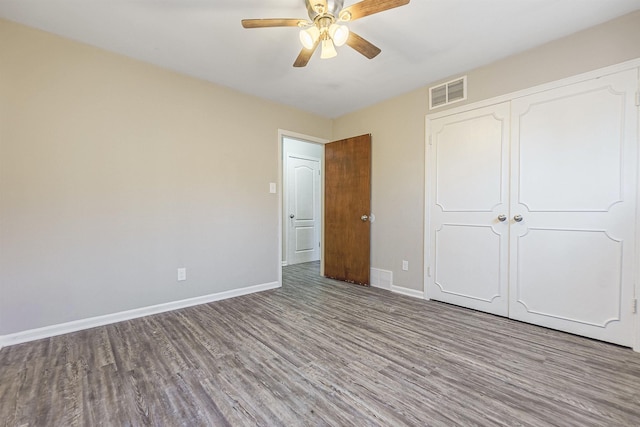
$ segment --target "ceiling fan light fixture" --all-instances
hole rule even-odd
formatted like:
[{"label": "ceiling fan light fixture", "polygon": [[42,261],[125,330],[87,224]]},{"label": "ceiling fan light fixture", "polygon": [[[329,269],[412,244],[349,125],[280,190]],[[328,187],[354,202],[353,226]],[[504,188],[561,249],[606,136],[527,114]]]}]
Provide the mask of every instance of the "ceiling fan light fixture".
[{"label": "ceiling fan light fixture", "polygon": [[337,52],[334,45],[333,41],[330,39],[326,39],[322,41],[321,59],[327,59],[332,58],[337,56]]},{"label": "ceiling fan light fixture", "polygon": [[337,56],[336,48],[347,45],[370,60],[382,52],[378,47],[349,29],[344,23],[351,22],[375,14],[409,4],[411,0],[352,0],[357,2],[343,9],[345,0],[303,0],[306,6],[308,14],[308,19],[282,18],[244,19],[240,22],[244,28],[297,27],[299,31],[299,38],[303,47],[292,66],[297,67],[305,67],[318,49],[321,50],[320,58],[327,59]]},{"label": "ceiling fan light fixture", "polygon": [[336,47],[343,46],[346,42],[349,36],[349,30],[347,26],[343,25],[332,24],[329,29],[329,33]]},{"label": "ceiling fan light fixture", "polygon": [[315,25],[305,29],[300,30],[300,40],[305,49],[312,49],[315,45],[320,35],[319,29]]}]

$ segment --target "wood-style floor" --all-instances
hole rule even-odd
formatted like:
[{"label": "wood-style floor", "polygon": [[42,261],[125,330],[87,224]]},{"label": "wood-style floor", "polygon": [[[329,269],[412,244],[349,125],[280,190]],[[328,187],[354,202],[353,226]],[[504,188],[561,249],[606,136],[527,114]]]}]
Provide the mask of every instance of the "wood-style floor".
[{"label": "wood-style floor", "polygon": [[10,347],[0,350],[0,424],[9,426],[140,425],[174,426],[273,425],[372,425],[395,426],[405,425],[604,426],[640,426],[640,355],[631,350],[440,303],[409,298],[378,289],[371,289],[319,278],[317,262],[285,268],[283,288]]}]

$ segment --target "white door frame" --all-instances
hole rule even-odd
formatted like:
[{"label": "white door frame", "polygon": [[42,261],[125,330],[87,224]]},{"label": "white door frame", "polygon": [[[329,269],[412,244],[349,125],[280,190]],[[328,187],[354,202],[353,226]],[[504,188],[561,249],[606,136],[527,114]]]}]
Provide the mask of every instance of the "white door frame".
[{"label": "white door frame", "polygon": [[[432,154],[430,148],[431,120],[509,101],[525,96],[585,81],[631,69],[638,69],[638,79],[640,87],[640,58],[628,61],[570,77],[481,101],[434,113],[427,114],[425,118],[425,165],[429,165]],[[429,171],[425,168],[424,243],[424,258],[423,299],[430,299],[426,289],[426,285],[432,272],[430,248],[431,244],[430,226],[431,184],[429,177]],[[636,166],[637,195],[636,200],[636,255],[640,254],[640,149]],[[640,299],[640,257],[636,256],[634,269],[635,273],[635,285],[634,296],[636,300]],[[640,313],[636,313],[635,325],[636,323],[634,351],[640,352]],[[640,146],[640,130],[638,130],[638,143]],[[637,98],[640,102],[640,88]],[[638,115],[640,119],[640,107],[638,107]]]},{"label": "white door frame", "polygon": [[[283,150],[284,138],[294,139],[309,143],[326,144],[329,140],[282,129],[278,129],[278,138],[277,142],[278,146],[278,168],[277,172],[278,176],[277,186],[278,204],[278,228],[277,233],[278,244],[277,261],[278,280],[279,286],[282,286],[282,263],[283,243],[282,239],[283,233],[283,204],[284,200],[283,181],[283,172],[284,167],[283,158]],[[324,243],[324,173],[324,160],[321,163],[321,248],[320,256],[321,260],[321,274],[323,273],[324,259],[323,253]]]}]

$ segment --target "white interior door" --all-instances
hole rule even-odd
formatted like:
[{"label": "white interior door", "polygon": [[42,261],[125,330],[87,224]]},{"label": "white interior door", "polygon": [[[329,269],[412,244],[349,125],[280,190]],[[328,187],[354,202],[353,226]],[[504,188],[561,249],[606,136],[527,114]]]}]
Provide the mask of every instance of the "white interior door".
[{"label": "white interior door", "polygon": [[430,298],[504,316],[508,315],[508,222],[509,126],[510,115],[509,102],[493,106],[432,120],[430,124],[430,219],[429,232],[430,236],[431,270],[427,280],[427,294]]},{"label": "white interior door", "polygon": [[520,320],[628,346],[633,345],[633,317],[632,313],[636,193],[637,131],[637,110],[634,99],[638,84],[637,72],[633,70],[512,100],[512,149],[510,269],[510,317]]},{"label": "white interior door", "polygon": [[287,259],[288,265],[320,260],[320,228],[321,224],[320,203],[320,160],[291,155],[287,155],[288,214],[287,227],[288,225]]}]

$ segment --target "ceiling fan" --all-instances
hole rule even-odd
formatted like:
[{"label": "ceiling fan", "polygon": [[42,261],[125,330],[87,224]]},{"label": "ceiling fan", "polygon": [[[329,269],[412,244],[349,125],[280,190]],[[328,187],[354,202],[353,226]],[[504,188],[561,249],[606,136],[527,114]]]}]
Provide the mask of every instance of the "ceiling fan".
[{"label": "ceiling fan", "polygon": [[325,59],[334,57],[338,54],[335,48],[346,44],[354,49],[369,59],[376,57],[381,51],[378,47],[351,31],[347,26],[339,23],[353,21],[380,12],[408,4],[411,0],[364,0],[343,9],[344,0],[305,0],[309,19],[292,19],[286,18],[264,19],[242,19],[243,28],[291,27],[300,27],[300,38],[303,48],[294,63],[294,67],[305,67],[316,49],[321,45],[321,58]]}]

